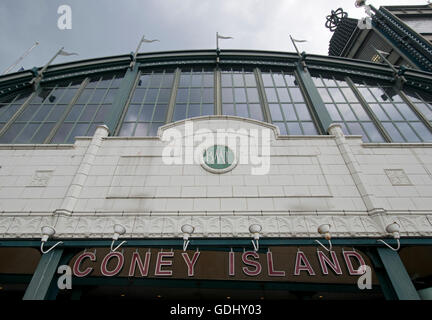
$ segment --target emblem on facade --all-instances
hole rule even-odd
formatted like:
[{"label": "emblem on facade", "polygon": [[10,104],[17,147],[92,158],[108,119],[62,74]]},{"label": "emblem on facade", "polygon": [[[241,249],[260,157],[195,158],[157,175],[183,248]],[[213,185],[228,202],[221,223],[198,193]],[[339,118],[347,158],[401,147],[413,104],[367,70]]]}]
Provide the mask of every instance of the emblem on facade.
[{"label": "emblem on facade", "polygon": [[31,187],[44,187],[48,185],[48,182],[52,175],[53,171],[49,170],[37,170],[34,175],[31,182],[28,186]]},{"label": "emblem on facade", "polygon": [[229,147],[221,145],[214,145],[204,150],[201,163],[202,167],[208,171],[212,173],[225,173],[231,171],[237,164],[237,158],[234,153]]},{"label": "emblem on facade", "polygon": [[385,172],[389,179],[392,185],[397,186],[401,186],[412,185],[412,184],[405,172],[401,169],[386,169]]}]

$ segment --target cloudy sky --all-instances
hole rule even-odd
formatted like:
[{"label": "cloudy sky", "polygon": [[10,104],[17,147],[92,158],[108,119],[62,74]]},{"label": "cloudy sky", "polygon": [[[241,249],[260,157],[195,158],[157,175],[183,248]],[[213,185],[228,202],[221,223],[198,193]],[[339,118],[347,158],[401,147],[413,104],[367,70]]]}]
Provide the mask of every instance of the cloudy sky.
[{"label": "cloudy sky", "polygon": [[[355,0],[116,0],[0,0],[0,74],[15,61],[36,41],[41,42],[13,71],[17,70],[22,66],[26,69],[45,64],[62,45],[68,52],[78,52],[79,56],[57,57],[56,63],[128,53],[134,51],[141,36],[145,34],[148,39],[156,38],[161,41],[143,45],[141,51],[156,51],[202,49],[215,48],[215,34],[217,30],[222,35],[235,37],[233,40],[221,40],[220,45],[221,49],[248,49],[282,51],[294,51],[289,39],[289,34],[298,39],[307,39],[307,43],[301,44],[301,50],[311,53],[327,55],[328,44],[332,33],[324,27],[326,15],[341,6],[353,18],[365,17],[364,9],[355,8],[354,4]],[[72,30],[61,30],[56,26],[60,16],[57,12],[59,5],[69,5],[72,10]],[[383,5],[426,4],[427,0],[369,0],[376,7]]]}]

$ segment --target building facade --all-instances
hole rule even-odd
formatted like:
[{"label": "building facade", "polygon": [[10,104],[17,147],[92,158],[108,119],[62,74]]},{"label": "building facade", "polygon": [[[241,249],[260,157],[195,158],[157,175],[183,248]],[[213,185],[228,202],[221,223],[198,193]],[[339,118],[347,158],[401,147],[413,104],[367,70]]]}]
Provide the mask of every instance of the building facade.
[{"label": "building facade", "polygon": [[425,5],[383,6],[378,9],[371,5],[366,7],[369,17],[361,21],[350,18],[341,8],[335,11],[326,19],[331,20],[326,24],[334,33],[330,42],[329,55],[382,63],[383,61],[374,48],[388,53],[387,59],[394,65],[417,69],[432,72],[432,48],[431,41],[432,27],[431,22],[432,4]]},{"label": "building facade", "polygon": [[[432,80],[429,73],[413,69],[405,71],[406,81],[401,88],[388,66],[363,61],[313,55],[300,57],[292,53],[230,50],[219,50],[141,53],[133,66],[128,55],[74,62],[49,67],[38,85],[31,85],[34,73],[25,71],[0,77],[0,271],[1,297],[22,299],[163,298],[338,299],[426,299],[431,285],[432,199]],[[371,283],[366,288],[358,285],[361,265],[370,267]],[[72,273],[71,290],[58,284],[69,266]]]}]

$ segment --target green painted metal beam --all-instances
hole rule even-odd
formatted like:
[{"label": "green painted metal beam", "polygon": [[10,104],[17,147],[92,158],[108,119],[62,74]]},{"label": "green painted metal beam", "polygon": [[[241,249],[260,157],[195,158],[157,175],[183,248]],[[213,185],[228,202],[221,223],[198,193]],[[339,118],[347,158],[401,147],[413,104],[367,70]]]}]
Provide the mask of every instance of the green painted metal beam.
[{"label": "green painted metal beam", "polygon": [[299,63],[297,63],[297,74],[299,75],[300,81],[302,86],[306,92],[311,105],[314,116],[317,120],[319,127],[320,125],[321,132],[327,133],[327,130],[332,123],[332,120],[318,91],[316,87],[308,70],[303,68],[303,66]]},{"label": "green painted metal beam", "polygon": [[108,127],[111,136],[115,132],[116,128],[121,117],[124,109],[126,105],[131,91],[134,85],[137,75],[139,71],[139,65],[140,64],[136,63],[131,71],[129,67],[120,85],[119,90],[113,101],[113,106],[112,111],[106,124]]},{"label": "green painted metal beam", "polygon": [[23,300],[44,300],[48,296],[50,287],[51,287],[54,276],[55,277],[59,263],[63,253],[63,249],[56,248],[49,252],[43,255],[40,260],[36,270],[24,295]]},{"label": "green painted metal beam", "polygon": [[380,258],[388,276],[391,282],[393,288],[399,300],[421,300],[405,268],[397,252],[393,251],[388,248],[378,248],[377,251]]}]

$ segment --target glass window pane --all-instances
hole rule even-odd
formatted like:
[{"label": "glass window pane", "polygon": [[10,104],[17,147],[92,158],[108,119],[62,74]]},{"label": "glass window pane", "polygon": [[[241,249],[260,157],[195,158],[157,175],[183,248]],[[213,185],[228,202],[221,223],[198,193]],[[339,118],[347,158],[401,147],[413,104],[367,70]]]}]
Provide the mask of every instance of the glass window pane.
[{"label": "glass window pane", "polygon": [[418,121],[419,119],[417,116],[408,105],[404,104],[397,104],[396,107],[403,115],[406,120],[411,121]]},{"label": "glass window pane", "polygon": [[430,131],[423,123],[419,122],[414,122],[410,124],[412,125],[412,126],[420,137],[421,137],[423,141],[427,142],[431,142],[432,140],[432,134]]},{"label": "glass window pane", "polygon": [[241,74],[233,74],[233,79],[234,87],[243,87],[244,85],[243,75]]},{"label": "glass window pane", "polygon": [[212,104],[203,104],[202,107],[202,115],[214,115],[214,105]]},{"label": "glass window pane", "polygon": [[298,88],[289,88],[289,90],[291,94],[291,96],[294,102],[303,102],[304,100],[303,96],[300,89]]},{"label": "glass window pane", "polygon": [[384,139],[376,127],[372,122],[366,122],[362,123],[363,126],[366,131],[367,135],[370,137],[370,141],[375,142],[384,142]]},{"label": "glass window pane", "polygon": [[202,92],[202,100],[204,104],[206,102],[209,103],[214,101],[214,92],[213,88],[204,88]]},{"label": "glass window pane", "polygon": [[355,121],[357,120],[355,116],[351,110],[348,104],[337,104],[337,106],[342,116],[345,121]]},{"label": "glass window pane", "polygon": [[0,122],[6,122],[10,120],[10,119],[16,112],[20,106],[18,105],[9,105],[11,106],[3,107],[0,109],[0,113],[2,111],[4,112],[0,114]]},{"label": "glass window pane", "polygon": [[222,87],[232,87],[232,83],[231,74],[226,74],[222,73],[221,76]]},{"label": "glass window pane", "polygon": [[249,107],[250,114],[250,118],[257,120],[262,121],[264,120],[263,115],[261,108],[262,107],[258,104],[250,104]]},{"label": "glass window pane", "polygon": [[389,120],[389,119],[382,109],[378,104],[370,104],[370,106],[374,113],[377,117],[379,120],[384,121]]},{"label": "glass window pane", "polygon": [[193,74],[192,77],[192,84],[190,84],[194,87],[201,87],[202,85],[202,75],[200,74]]},{"label": "glass window pane", "polygon": [[225,115],[235,115],[234,106],[233,104],[223,104],[223,106],[222,110],[223,110],[222,114]]},{"label": "glass window pane", "polygon": [[101,105],[94,119],[94,121],[104,123],[106,123],[109,119],[111,115],[112,107],[112,105]]},{"label": "glass window pane", "polygon": [[307,107],[305,104],[296,104],[295,106],[299,120],[312,120],[311,116]]},{"label": "glass window pane", "polygon": [[186,103],[188,100],[188,89],[185,89],[179,88],[177,92],[176,102]]},{"label": "glass window pane", "polygon": [[327,90],[329,90],[331,97],[332,97],[334,102],[346,102],[346,101],[342,94],[338,88],[330,88]]},{"label": "glass window pane", "polygon": [[0,143],[9,143],[13,141],[23,128],[26,125],[22,123],[13,123],[8,129],[0,138]]},{"label": "glass window pane", "polygon": [[249,116],[248,109],[246,104],[237,104],[236,106],[237,116],[242,117],[249,118]]},{"label": "glass window pane", "polygon": [[134,136],[147,136],[148,132],[149,124],[147,123],[138,123],[136,127]]},{"label": "glass window pane", "polygon": [[349,88],[343,88],[341,89],[345,97],[348,102],[358,102],[358,100],[353,91]]},{"label": "glass window pane", "polygon": [[203,77],[203,86],[206,87],[214,87],[214,75],[212,74],[204,74]]},{"label": "glass window pane", "polygon": [[426,104],[422,103],[417,103],[416,105],[420,112],[430,121],[432,121],[432,112]]},{"label": "glass window pane", "polygon": [[79,119],[79,121],[86,122],[90,122],[94,116],[98,108],[98,105],[87,105],[84,110]]},{"label": "glass window pane", "polygon": [[51,142],[52,143],[64,143],[64,141],[67,136],[72,128],[73,124],[69,123],[63,123],[57,131]]},{"label": "glass window pane", "polygon": [[234,88],[234,94],[236,103],[237,102],[247,102],[245,89],[243,88]]},{"label": "glass window pane", "polygon": [[289,135],[302,135],[302,131],[300,127],[299,123],[295,122],[287,122],[288,132]]},{"label": "glass window pane", "polygon": [[282,121],[284,120],[280,108],[279,104],[269,104],[269,106],[271,117],[273,121]]},{"label": "glass window pane", "polygon": [[412,129],[408,124],[409,123],[401,122],[397,122],[396,125],[399,129],[408,142],[420,142],[421,140],[417,136]]},{"label": "glass window pane", "polygon": [[359,120],[370,120],[370,118],[366,112],[363,108],[362,105],[358,104],[351,104],[351,108],[353,109]]},{"label": "glass window pane", "polygon": [[148,89],[145,98],[145,103],[152,103],[156,102],[156,101],[158,94],[159,89]]},{"label": "glass window pane", "polygon": [[285,119],[288,121],[296,121],[298,120],[295,112],[294,107],[292,104],[282,104],[281,106],[285,116]]},{"label": "glass window pane", "polygon": [[19,135],[14,141],[14,143],[29,143],[31,139],[35,133],[38,128],[40,124],[39,123],[37,124],[30,123],[23,129]]},{"label": "glass window pane", "polygon": [[191,88],[190,91],[190,98],[189,102],[193,103],[200,103],[201,101],[201,89],[199,88]]},{"label": "glass window pane", "polygon": [[198,104],[191,104],[190,106],[189,104],[188,117],[188,118],[200,116],[200,105]]},{"label": "glass window pane", "polygon": [[331,103],[333,102],[330,96],[325,88],[318,88],[319,94],[320,92],[321,97],[325,103]]},{"label": "glass window pane", "polygon": [[106,89],[95,89],[91,98],[89,102],[89,103],[93,103],[98,104],[101,102],[106,92]]},{"label": "glass window pane", "polygon": [[251,102],[259,102],[259,98],[258,89],[256,88],[249,88],[245,89],[247,90],[248,101]]},{"label": "glass window pane", "polygon": [[140,108],[140,105],[129,105],[128,110],[125,117],[124,121],[136,121],[136,120],[138,117],[139,112]]},{"label": "glass window pane", "polygon": [[246,86],[249,87],[256,87],[256,82],[254,74],[245,73]]},{"label": "glass window pane", "polygon": [[32,121],[36,121],[41,122],[43,121],[51,110],[51,109],[55,108],[51,105],[42,105],[34,116],[32,120]]},{"label": "glass window pane", "polygon": [[148,134],[150,136],[157,136],[158,128],[164,124],[162,123],[161,123],[155,122],[157,123],[152,123],[150,126]]},{"label": "glass window pane", "polygon": [[182,104],[176,104],[173,117],[173,121],[175,121],[182,120],[186,118],[186,105]]},{"label": "glass window pane", "polygon": [[335,121],[341,121],[342,119],[337,110],[336,106],[333,104],[325,104],[326,107],[329,113],[332,120]]},{"label": "glass window pane", "polygon": [[161,104],[168,104],[169,102],[171,93],[171,89],[160,89],[158,99],[158,103]]},{"label": "glass window pane", "polygon": [[105,97],[104,102],[104,103],[108,104],[106,103],[111,103],[113,102],[116,95],[117,95],[118,89],[109,89]]},{"label": "glass window pane", "polygon": [[279,128],[281,136],[282,135],[287,135],[287,130],[284,122],[275,122],[274,125],[275,125]]},{"label": "glass window pane", "polygon": [[291,102],[291,99],[289,95],[288,90],[287,88],[277,88],[277,92],[279,97],[279,101],[282,102]]},{"label": "glass window pane", "polygon": [[141,88],[136,88],[135,92],[134,93],[131,101],[133,102],[131,103],[142,103],[143,100],[145,95],[145,89]]},{"label": "glass window pane", "polygon": [[135,123],[123,123],[122,127],[119,133],[119,136],[132,136],[135,125]]},{"label": "glass window pane", "polygon": [[305,135],[317,135],[318,133],[314,124],[312,123],[314,122],[302,122],[302,124],[303,130]]},{"label": "glass window pane", "polygon": [[267,73],[262,73],[262,79],[265,87],[271,87],[273,86],[273,82],[271,74]]},{"label": "glass window pane", "polygon": [[66,143],[71,143],[76,140],[74,139],[79,136],[86,136],[86,135],[89,125],[88,123],[83,123],[85,124],[78,123],[72,130],[72,131],[67,139]]},{"label": "glass window pane", "polygon": [[[361,127],[359,123],[347,123],[347,128],[348,126],[351,135],[361,135],[365,137],[366,136],[364,132],[362,127]],[[368,141],[368,137],[366,137],[366,141]]]},{"label": "glass window pane", "polygon": [[173,74],[165,74],[163,78],[161,86],[164,88],[171,88],[173,84],[174,76]]},{"label": "glass window pane", "polygon": [[77,89],[66,89],[65,92],[59,100],[58,103],[63,104],[69,104],[71,102],[77,91]]},{"label": "glass window pane", "polygon": [[40,106],[41,105],[31,104],[26,107],[26,108],[16,120],[16,121],[20,122],[21,121],[27,121],[33,118],[33,117],[39,108]]},{"label": "glass window pane", "polygon": [[275,88],[265,88],[266,95],[267,97],[267,101],[270,102],[278,102],[278,99],[276,93]]},{"label": "glass window pane", "polygon": [[382,124],[387,132],[390,136],[393,142],[405,142],[404,138],[401,136],[399,132],[393,124],[389,122],[383,122]]},{"label": "glass window pane", "polygon": [[376,100],[371,93],[367,88],[358,88],[358,89],[363,97],[366,101],[367,102],[376,102]]},{"label": "glass window pane", "polygon": [[148,122],[146,121],[150,122],[152,118],[153,115],[154,105],[149,105],[145,104],[147,105],[143,105],[139,118],[139,121],[143,121]]},{"label": "glass window pane", "polygon": [[66,105],[56,105],[52,110],[47,119],[47,121],[58,121],[63,117],[67,107]]},{"label": "glass window pane", "polygon": [[225,102],[232,102],[234,101],[233,97],[233,93],[231,88],[223,88],[222,91],[222,101]]},{"label": "glass window pane", "polygon": [[166,115],[168,107],[165,105],[157,105],[155,109],[152,121],[155,122],[155,121],[160,122],[165,122]]},{"label": "glass window pane", "polygon": [[382,107],[392,120],[404,120],[402,116],[401,115],[392,104],[381,104]]},{"label": "glass window pane", "polygon": [[279,87],[284,87],[286,86],[283,75],[281,74],[273,74],[273,78],[276,86]]},{"label": "glass window pane", "polygon": [[55,125],[55,123],[45,123],[39,128],[38,132],[34,135],[32,141],[31,139],[31,143],[43,143]]}]

